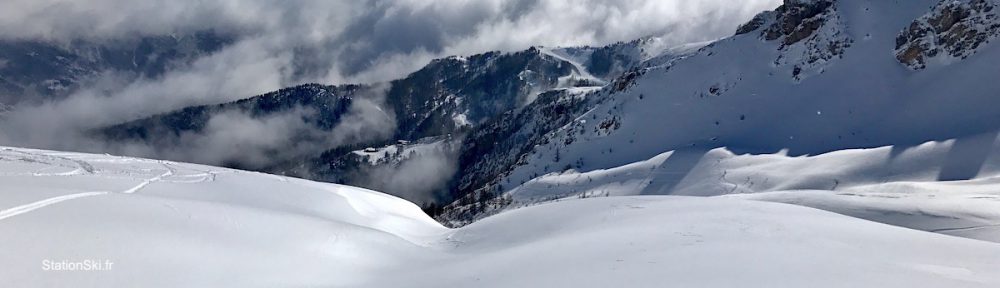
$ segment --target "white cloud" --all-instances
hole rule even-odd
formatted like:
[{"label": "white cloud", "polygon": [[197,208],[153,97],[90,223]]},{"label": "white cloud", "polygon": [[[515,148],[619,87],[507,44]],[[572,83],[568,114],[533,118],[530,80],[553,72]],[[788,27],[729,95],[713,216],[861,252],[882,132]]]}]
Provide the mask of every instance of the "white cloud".
[{"label": "white cloud", "polygon": [[362,177],[351,184],[395,195],[419,204],[433,203],[444,197],[435,193],[445,186],[457,170],[457,156],[454,151],[446,150],[431,150],[404,160],[397,164],[390,164],[372,167],[363,167],[361,171]]},{"label": "white cloud", "polygon": [[[76,39],[110,39],[143,35],[160,35],[201,31],[208,29],[241,35],[260,51],[298,53],[298,57],[321,62],[331,73],[306,77],[327,82],[388,80],[410,72],[431,58],[459,54],[471,54],[494,50],[521,50],[533,45],[558,46],[581,45],[599,45],[651,35],[662,35],[677,44],[710,40],[731,34],[737,26],[758,12],[778,5],[780,0],[551,0],[395,0],[341,1],[307,0],[289,1],[267,0],[167,1],[135,0],[8,0],[0,3],[0,39],[41,39],[66,42]],[[387,63],[400,61],[411,67],[404,68]]]},{"label": "white cloud", "polygon": [[[75,40],[100,41],[150,35],[186,34],[209,29],[235,37],[235,42],[219,51],[154,78],[128,78],[112,71],[62,101],[9,111],[0,125],[0,144],[74,150],[102,151],[111,146],[86,141],[81,131],[193,105],[226,102],[305,82],[335,83],[387,81],[412,72],[438,56],[474,54],[492,50],[515,51],[534,45],[552,46],[601,45],[654,34],[676,44],[714,39],[731,34],[735,28],[758,12],[781,4],[779,0],[549,0],[384,0],[350,1],[306,0],[289,1],[265,0],[166,1],[144,0],[0,0],[0,40],[13,41],[26,39],[70,43]],[[393,111],[378,111],[377,102],[360,102],[347,123],[362,125],[338,127],[333,138],[349,141],[365,126],[380,123],[379,113],[390,116]],[[225,126],[240,124],[275,129],[289,119],[230,121]],[[218,129],[219,135],[238,138],[245,134],[230,135],[227,129]],[[394,127],[380,125],[389,132],[379,130],[377,135],[390,135]],[[177,157],[154,153],[154,157]],[[251,129],[252,134],[268,134]]]}]

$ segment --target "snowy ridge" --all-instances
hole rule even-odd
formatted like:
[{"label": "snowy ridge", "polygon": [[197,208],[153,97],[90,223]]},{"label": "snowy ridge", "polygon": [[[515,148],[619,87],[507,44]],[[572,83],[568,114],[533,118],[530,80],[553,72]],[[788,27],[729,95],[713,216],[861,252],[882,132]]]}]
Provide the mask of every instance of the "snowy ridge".
[{"label": "snowy ridge", "polygon": [[[987,76],[1000,74],[1000,49],[991,43],[981,45],[976,53],[964,61],[932,69],[912,71],[899,63],[893,54],[899,30],[928,12],[938,1],[880,1],[841,0],[837,1],[788,1],[794,5],[763,14],[740,29],[741,34],[714,43],[667,66],[649,68],[625,75],[599,93],[591,107],[577,117],[575,122],[554,132],[501,181],[507,191],[539,176],[571,169],[586,172],[612,168],[647,160],[667,151],[692,149],[706,151],[722,147],[757,154],[772,154],[783,149],[791,156],[820,154],[838,150],[892,146],[906,147],[916,143],[947,139],[959,139],[1000,130],[1000,113],[990,107],[1000,104],[995,96],[996,86]],[[852,39],[835,57],[825,60],[800,53],[837,39]],[[780,33],[772,37],[766,36],[772,27]],[[783,61],[792,65],[775,65],[775,58]]]},{"label": "snowy ridge", "polygon": [[[799,206],[734,199],[663,196],[595,198],[517,209],[459,229],[444,229],[409,203],[388,195],[357,188],[207,166],[132,158],[2,147],[0,158],[3,185],[0,189],[0,237],[6,246],[0,253],[5,279],[13,287],[73,286],[78,287],[304,287],[438,287],[443,283],[460,287],[661,287],[666,280],[678,285],[705,287],[761,286],[778,287],[823,287],[864,286],[874,283],[895,287],[995,287],[1000,281],[995,269],[1000,263],[1000,244],[900,228]],[[115,262],[105,271],[44,271],[39,262],[93,260]]]},{"label": "snowy ridge", "polygon": [[[584,172],[568,171],[544,175],[510,190],[505,196],[512,200],[508,208],[561,199],[641,195],[725,196],[797,204],[905,227],[996,242],[1000,242],[1000,182],[1000,154],[1000,142],[994,142],[995,133],[962,139],[927,143],[910,147],[886,147],[837,151],[820,155],[791,157],[784,154],[735,154],[724,147],[708,151],[692,149],[667,152],[646,160],[618,167]],[[974,178],[970,180],[939,182],[949,178]]]}]

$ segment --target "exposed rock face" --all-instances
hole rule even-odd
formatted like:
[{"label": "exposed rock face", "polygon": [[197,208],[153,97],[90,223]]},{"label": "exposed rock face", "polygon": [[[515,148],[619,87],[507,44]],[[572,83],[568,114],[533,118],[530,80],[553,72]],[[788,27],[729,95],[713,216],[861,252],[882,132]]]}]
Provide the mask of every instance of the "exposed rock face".
[{"label": "exposed rock face", "polygon": [[736,32],[736,35],[741,35],[750,33],[759,29],[765,24],[767,23],[768,19],[767,19],[770,15],[769,11],[765,13],[762,13],[757,15],[747,23],[743,24],[744,25],[739,26]]},{"label": "exposed rock face", "polygon": [[844,31],[844,26],[836,9],[836,3],[832,0],[785,0],[783,5],[772,11],[757,15],[754,19],[738,28],[737,35],[747,34],[761,29],[760,37],[767,41],[778,41],[779,45],[778,49],[783,52],[774,62],[775,66],[785,66],[790,68],[793,79],[797,81],[805,78],[810,74],[822,73],[823,69],[828,62],[843,55],[846,49],[850,47],[853,41]]},{"label": "exposed rock face", "polygon": [[997,4],[995,0],[944,0],[934,7],[931,12],[915,20],[897,36],[895,54],[898,61],[910,68],[916,70],[922,69],[932,62],[946,64],[952,59],[963,59],[975,53],[980,46],[1000,34],[1000,23],[997,14]]},{"label": "exposed rock face", "polygon": [[776,18],[772,25],[766,29],[763,33],[764,38],[770,41],[782,38],[782,45],[786,46],[795,44],[813,35],[824,23],[828,10],[833,6],[833,2],[829,0],[807,1],[809,0],[786,0],[782,6],[775,10]]}]

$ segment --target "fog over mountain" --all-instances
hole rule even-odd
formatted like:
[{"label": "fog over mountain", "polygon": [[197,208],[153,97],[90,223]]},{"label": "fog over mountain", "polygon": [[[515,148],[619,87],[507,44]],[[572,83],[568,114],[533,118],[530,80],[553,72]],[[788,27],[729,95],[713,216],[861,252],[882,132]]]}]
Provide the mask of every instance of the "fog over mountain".
[{"label": "fog over mountain", "polygon": [[[73,56],[90,61],[91,67],[74,62],[65,65],[74,73],[70,81],[40,77],[9,85],[47,86],[65,96],[40,101],[22,88],[7,90],[1,99],[29,99],[5,115],[0,127],[0,144],[98,152],[114,150],[103,143],[79,135],[84,131],[193,105],[229,102],[300,83],[367,83],[397,79],[420,68],[432,59],[452,55],[467,55],[496,50],[519,51],[534,45],[555,46],[602,45],[651,35],[660,36],[670,45],[716,39],[733,33],[735,27],[758,12],[779,5],[777,0],[653,1],[640,0],[622,1],[592,0],[566,1],[498,0],[484,1],[158,1],[100,0],[80,1],[46,0],[16,0],[0,2],[0,45],[0,77],[6,82],[27,72],[12,64],[17,58],[38,53],[39,49],[11,49],[33,45],[65,52],[61,59]],[[150,38],[181,47],[166,52],[142,54],[138,52]],[[111,58],[109,51],[127,54],[123,65],[101,65]],[[141,61],[160,60],[157,73],[144,71]],[[138,153],[150,157],[170,157],[156,153]],[[210,159],[202,161],[212,164],[222,164]],[[3,106],[17,105],[8,100]]]}]

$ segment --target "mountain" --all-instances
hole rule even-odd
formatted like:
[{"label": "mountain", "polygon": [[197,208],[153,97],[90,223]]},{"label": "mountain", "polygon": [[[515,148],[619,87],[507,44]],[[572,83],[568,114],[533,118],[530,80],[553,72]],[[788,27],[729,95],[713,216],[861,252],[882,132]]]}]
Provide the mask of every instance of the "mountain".
[{"label": "mountain", "polygon": [[[995,88],[985,79],[998,73],[998,48],[990,42],[1000,35],[994,0],[871,3],[858,0],[789,0],[774,11],[764,12],[736,30],[736,35],[713,42],[666,47],[663,40],[652,37],[600,47],[536,48],[512,53],[496,52],[435,60],[407,77],[387,83],[330,86],[311,84],[293,87],[231,103],[187,108],[102,129],[94,134],[113,142],[156,147],[182,146],[193,138],[228,129],[212,123],[235,114],[257,121],[302,122],[282,132],[291,141],[259,147],[237,142],[238,149],[261,150],[266,157],[246,156],[252,153],[225,155],[222,165],[378,189],[422,203],[445,223],[461,225],[511,207],[588,194],[560,192],[558,188],[525,199],[518,194],[538,189],[523,186],[556,175],[580,175],[643,163],[669,152],[679,155],[661,164],[686,174],[713,152],[793,157],[822,155],[839,151],[893,146],[893,153],[931,141],[955,141],[954,149],[984,159],[993,146],[964,140],[999,130],[1000,114],[993,109]],[[883,178],[847,179],[830,187],[828,180],[808,179],[807,189],[836,190],[869,184],[873,181],[926,181],[932,179],[889,173]],[[984,162],[975,159],[966,167],[952,167],[936,162],[920,162],[921,169],[946,171],[937,180],[973,180]],[[632,193],[655,194],[682,193],[675,180],[652,178],[647,180],[664,186]],[[750,189],[754,193],[776,191],[774,187]],[[405,171],[426,177],[390,177],[384,175],[411,175]],[[418,181],[388,184],[390,178]]]},{"label": "mountain", "polygon": [[[395,112],[399,126],[394,138],[409,139],[459,132],[464,127],[475,126],[494,116],[528,105],[540,94],[549,90],[579,87],[598,87],[624,69],[632,67],[652,57],[650,53],[661,56],[662,48],[656,52],[646,51],[646,46],[663,41],[656,38],[646,38],[629,42],[623,42],[604,47],[580,47],[553,49],[536,48],[514,53],[491,52],[467,57],[451,57],[434,60],[423,68],[402,79],[389,82],[366,85],[348,85],[344,88],[311,84],[288,88],[231,103],[192,107],[188,111],[206,109],[215,106],[223,110],[235,110],[264,115],[289,109],[294,106],[310,106],[314,104],[296,102],[301,98],[321,98],[326,95],[316,89],[346,91],[341,93],[347,97],[354,95],[359,86],[373,89],[385,87],[386,108]],[[150,140],[143,131],[128,131],[138,129],[156,130],[166,128],[175,132],[200,130],[202,121],[186,126],[171,121],[185,118],[183,110],[132,121],[105,129],[111,138]],[[272,110],[265,107],[247,107],[247,103],[256,101],[284,103],[281,109]]]},{"label": "mountain", "polygon": [[699,287],[1000,287],[1000,131],[999,84],[989,80],[1000,74],[1000,0],[785,0],[778,9],[761,13],[720,40],[666,48],[663,39],[646,38],[599,47],[537,48],[439,59],[404,78],[385,83],[346,85],[304,84],[229,103],[196,106],[89,131],[128,153],[150,148],[165,158],[217,163],[230,168],[131,157],[0,147],[0,267],[9,286],[152,287]]},{"label": "mountain", "polygon": [[[222,104],[188,107],[171,113],[156,115],[146,118],[120,124],[93,132],[98,137],[122,144],[141,143],[154,147],[184,147],[206,129],[213,129],[219,121],[236,114],[253,120],[287,114],[291,115],[303,124],[284,135],[295,137],[297,141],[327,141],[320,132],[332,129],[340,123],[343,117],[348,116],[356,97],[370,92],[370,87],[355,85],[332,86],[312,84],[307,84],[278,90],[264,95]],[[258,168],[244,159],[226,158],[227,166],[247,168]],[[289,147],[274,147],[269,150],[281,150]],[[281,154],[276,151],[269,151],[277,156],[289,154]],[[228,129],[233,127],[224,127],[220,129]]]},{"label": "mountain", "polygon": [[[925,142],[957,139],[951,147],[969,163],[959,165],[941,161],[917,163],[927,171],[943,170],[940,177],[913,177],[922,181],[975,179],[989,155],[995,150],[992,137],[1000,127],[1000,112],[992,108],[1000,103],[989,75],[1000,75],[1000,48],[993,43],[998,34],[997,1],[925,1],[789,0],[776,10],[763,13],[738,29],[734,36],[714,42],[691,55],[662,65],[645,65],[612,81],[610,85],[582,99],[582,105],[557,129],[540,136],[526,152],[510,156],[517,163],[488,172],[497,178],[473,185],[474,195],[448,206],[444,218],[463,223],[510,205],[531,205],[518,194],[539,189],[532,183],[568,171],[571,178],[637,164],[672,150],[678,155],[660,166],[675,167],[681,180],[686,175],[712,183],[720,182],[689,173],[693,166],[710,165],[709,152],[721,147],[738,154],[783,155],[793,157],[816,155],[843,150],[892,146],[893,156]],[[818,175],[800,175],[789,169],[785,177],[804,177],[804,189],[839,190],[908,175],[896,170],[862,180],[841,179],[838,187]],[[539,201],[579,195],[556,189],[533,196]],[[674,194],[686,191],[674,183],[642,194]],[[756,182],[766,180],[753,176],[749,179],[727,179],[721,182]],[[611,178],[591,186],[624,184]],[[765,192],[776,187],[757,187],[752,192]],[[725,188],[716,194],[743,192]]]},{"label": "mountain", "polygon": [[[62,286],[89,287],[203,287],[208,286],[269,287],[440,287],[442,283],[462,287],[606,287],[610,286],[655,287],[670,285],[709,287],[757,286],[780,287],[829,287],[882,285],[892,287],[993,287],[1000,285],[998,244],[884,225],[820,210],[793,205],[717,197],[646,196],[581,199],[513,210],[458,229],[443,228],[411,203],[395,197],[365,189],[203,165],[125,157],[0,147],[0,196],[0,234],[6,249],[0,249],[0,263],[5,269],[4,280],[14,287]],[[879,201],[862,197],[859,202]]]},{"label": "mountain", "polygon": [[[455,158],[454,154],[467,150],[463,136],[482,127],[492,127],[523,110],[537,111],[557,103],[558,94],[578,94],[597,89],[625,69],[653,59],[668,59],[695,50],[691,47],[663,48],[662,39],[650,37],[629,42],[616,43],[605,47],[535,48],[513,53],[492,52],[465,57],[450,57],[436,60],[404,78],[386,83],[333,86],[310,84],[292,87],[230,103],[190,107],[181,110],[132,121],[97,130],[93,134],[109,142],[149,146],[159,149],[166,147],[181,147],[210,128],[216,116],[237,114],[262,121],[290,113],[305,111],[298,116],[306,127],[296,127],[300,132],[290,133],[295,143],[316,142],[300,152],[281,145],[265,148],[270,158],[266,163],[250,163],[244,155],[234,155],[222,162],[227,166],[382,189],[399,195],[405,191],[375,185],[379,180],[369,178],[373,169],[381,170],[402,165],[405,159],[373,164],[354,153],[368,147],[395,147],[397,141],[418,142],[422,139],[453,138],[455,148],[433,156]],[[454,195],[446,185],[448,178],[419,191],[450,202]],[[337,129],[348,130],[349,137],[329,135],[342,134]],[[428,202],[436,202],[433,196]]]},{"label": "mountain", "polygon": [[189,64],[201,56],[210,54],[233,42],[232,37],[210,31],[205,31],[186,35],[166,35],[140,36],[120,39],[87,41],[77,39],[71,43],[59,43],[45,40],[11,39],[0,41],[0,105],[13,106],[25,103],[38,103],[62,99],[106,73],[118,73],[120,77],[135,78],[139,77],[156,78],[172,68]]}]

